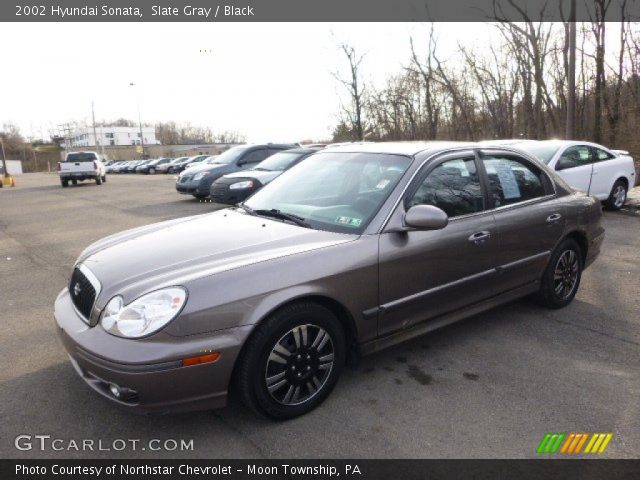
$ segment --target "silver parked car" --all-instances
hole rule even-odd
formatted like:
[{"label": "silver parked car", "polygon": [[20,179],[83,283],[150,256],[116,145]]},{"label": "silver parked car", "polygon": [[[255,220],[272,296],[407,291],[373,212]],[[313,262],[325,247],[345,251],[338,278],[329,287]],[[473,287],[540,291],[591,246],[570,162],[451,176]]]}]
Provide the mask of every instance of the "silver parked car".
[{"label": "silver parked car", "polygon": [[301,415],[319,405],[335,386],[347,357],[370,353],[526,295],[535,294],[542,304],[554,309],[569,305],[578,289],[582,271],[596,259],[604,237],[600,204],[595,198],[572,190],[552,170],[524,152],[505,146],[434,142],[426,143],[354,144],[322,150],[275,179],[238,207],[137,228],[107,237],[88,247],[76,261],[70,281],[55,301],[55,316],[60,337],[78,374],[97,392],[121,406],[135,412],[163,412],[221,407],[225,404],[230,386],[234,384],[244,402],[256,411],[278,419]]}]

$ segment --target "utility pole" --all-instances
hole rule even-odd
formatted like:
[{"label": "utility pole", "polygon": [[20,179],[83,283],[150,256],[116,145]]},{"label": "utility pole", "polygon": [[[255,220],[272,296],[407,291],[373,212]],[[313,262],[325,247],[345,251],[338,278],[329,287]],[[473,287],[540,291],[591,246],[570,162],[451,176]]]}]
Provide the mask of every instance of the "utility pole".
[{"label": "utility pole", "polygon": [[92,119],[93,129],[94,139],[96,150],[98,150],[99,143],[97,135],[95,119],[95,116],[94,103],[93,100],[91,104],[92,112]]},{"label": "utility pole", "polygon": [[[140,102],[139,98],[137,94],[138,92],[136,88],[136,98],[137,110],[139,121],[139,125],[140,143],[142,151],[142,155],[143,159],[145,157],[144,142],[143,132],[141,118],[140,106]],[[129,86],[134,87],[136,87],[136,83],[130,82]]]},{"label": "utility pole", "polygon": [[567,104],[566,129],[565,135],[566,139],[575,139],[576,132],[575,131],[575,92],[576,88],[575,83],[576,61],[576,0],[571,0],[571,6],[569,22],[569,43],[568,41],[569,55],[568,63]]},{"label": "utility pole", "polygon": [[7,165],[6,160],[4,145],[3,139],[0,136],[0,148],[2,155],[2,161],[4,176],[5,178],[9,178],[8,169]]}]

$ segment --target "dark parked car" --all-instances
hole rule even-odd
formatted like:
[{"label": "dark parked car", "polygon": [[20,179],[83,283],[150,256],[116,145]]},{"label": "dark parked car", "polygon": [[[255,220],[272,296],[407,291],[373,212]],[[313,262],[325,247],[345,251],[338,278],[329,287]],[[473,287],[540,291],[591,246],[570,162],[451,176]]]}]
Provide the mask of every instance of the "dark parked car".
[{"label": "dark parked car", "polygon": [[165,173],[163,174],[172,173],[173,171],[173,167],[178,164],[188,159],[190,157],[178,157],[169,162],[159,166],[157,170],[158,170],[158,173]]},{"label": "dark parked car", "polygon": [[254,410],[276,418],[289,418],[308,412],[324,400],[336,384],[345,360],[353,355],[370,353],[532,293],[545,306],[558,309],[571,303],[579,287],[582,271],[597,258],[604,238],[599,200],[573,189],[544,164],[515,148],[463,143],[434,142],[353,145],[322,150],[274,180],[239,206],[192,217],[176,219],[112,235],[89,246],[78,258],[69,282],[56,299],[54,312],[60,337],[79,376],[100,395],[133,412],[161,412],[222,407],[232,382],[243,401]]},{"label": "dark parked car", "polygon": [[251,169],[222,176],[213,183],[210,190],[210,198],[217,203],[228,204],[234,204],[244,200],[287,170],[322,148],[299,148],[287,150],[274,154]]},{"label": "dark parked car", "polygon": [[157,172],[160,165],[166,164],[172,161],[172,158],[158,158],[160,159],[151,160],[147,162],[136,167],[136,173],[153,174]]},{"label": "dark parked car", "polygon": [[256,144],[232,147],[217,157],[213,163],[197,166],[184,171],[179,177],[176,183],[176,190],[182,194],[190,194],[201,199],[209,196],[212,183],[221,176],[242,170],[246,170],[256,166],[265,159],[275,153],[293,148],[299,145],[287,144]]},{"label": "dark parked car", "polygon": [[136,168],[141,165],[148,161],[146,160],[136,160],[138,161],[133,161],[128,164],[120,169],[120,173],[135,173]]},{"label": "dark parked car", "polygon": [[189,157],[184,161],[174,165],[172,169],[173,173],[178,173],[184,171],[187,167],[193,163],[202,162],[210,156],[208,155],[199,155],[195,156]]}]

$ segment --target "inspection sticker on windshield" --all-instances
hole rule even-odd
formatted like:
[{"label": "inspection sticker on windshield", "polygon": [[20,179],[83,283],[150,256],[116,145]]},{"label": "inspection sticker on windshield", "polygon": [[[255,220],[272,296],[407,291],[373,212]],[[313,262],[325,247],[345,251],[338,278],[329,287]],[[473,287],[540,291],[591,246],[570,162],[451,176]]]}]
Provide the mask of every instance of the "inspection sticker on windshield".
[{"label": "inspection sticker on windshield", "polygon": [[349,217],[345,216],[338,216],[335,221],[337,224],[346,225],[354,227],[358,227],[361,225],[362,219]]}]

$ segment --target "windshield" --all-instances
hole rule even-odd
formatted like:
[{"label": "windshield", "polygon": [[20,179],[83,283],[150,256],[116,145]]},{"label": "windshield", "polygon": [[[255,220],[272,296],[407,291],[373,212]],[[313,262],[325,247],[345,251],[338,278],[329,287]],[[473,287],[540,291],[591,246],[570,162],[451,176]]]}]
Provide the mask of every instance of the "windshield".
[{"label": "windshield", "polygon": [[216,157],[213,163],[218,164],[228,164],[233,163],[241,156],[243,152],[247,150],[248,146],[237,146],[229,149],[224,152]]},{"label": "windshield", "polygon": [[87,162],[97,160],[96,154],[92,153],[69,153],[66,158],[64,162]]},{"label": "windshield", "polygon": [[214,163],[216,163],[217,156],[212,156],[207,158],[206,158],[203,163],[209,164]]},{"label": "windshield", "polygon": [[318,153],[283,174],[260,190],[246,201],[245,205],[259,214],[259,210],[276,210],[286,214],[292,214],[302,218],[313,228],[335,232],[361,234],[387,198],[405,172],[411,162],[410,158],[404,156],[362,153]]},{"label": "windshield", "polygon": [[292,163],[305,154],[297,152],[279,152],[269,157],[260,163],[255,167],[255,170],[280,171],[285,170]]},{"label": "windshield", "polygon": [[514,146],[524,151],[533,155],[546,164],[548,164],[560,147],[560,144],[556,142],[524,142],[515,144]]}]

